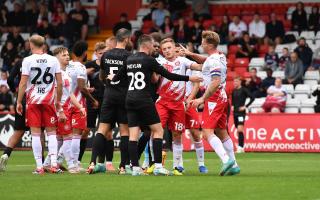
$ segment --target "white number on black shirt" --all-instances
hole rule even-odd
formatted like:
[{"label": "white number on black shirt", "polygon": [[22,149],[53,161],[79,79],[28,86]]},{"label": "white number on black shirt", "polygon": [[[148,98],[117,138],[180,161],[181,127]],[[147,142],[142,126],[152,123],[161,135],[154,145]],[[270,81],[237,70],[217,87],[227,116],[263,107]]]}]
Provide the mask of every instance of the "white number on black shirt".
[{"label": "white number on black shirt", "polygon": [[146,83],[144,81],[145,75],[141,72],[132,73],[134,72],[128,72],[127,75],[131,77],[131,80],[129,86],[129,90],[133,90],[137,89],[139,90],[143,89],[146,85]]},{"label": "white number on black shirt", "polygon": [[[118,67],[111,67],[109,68],[110,72],[111,75],[116,74],[117,70],[118,72]],[[121,82],[120,81],[120,80],[116,82],[111,81],[110,83],[113,85],[115,85]]]}]

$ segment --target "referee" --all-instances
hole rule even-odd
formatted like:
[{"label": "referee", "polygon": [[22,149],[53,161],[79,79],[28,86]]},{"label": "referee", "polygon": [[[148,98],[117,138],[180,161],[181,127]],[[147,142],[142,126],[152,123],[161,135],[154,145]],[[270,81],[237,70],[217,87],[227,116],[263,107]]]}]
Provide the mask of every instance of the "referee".
[{"label": "referee", "polygon": [[[251,105],[255,98],[254,97],[249,91],[248,89],[241,86],[241,78],[237,76],[234,80],[234,89],[232,93],[232,107],[234,118],[234,123],[238,133],[238,144],[237,153],[244,153],[244,125],[247,107]],[[245,105],[246,99],[250,97],[250,101]]]}]

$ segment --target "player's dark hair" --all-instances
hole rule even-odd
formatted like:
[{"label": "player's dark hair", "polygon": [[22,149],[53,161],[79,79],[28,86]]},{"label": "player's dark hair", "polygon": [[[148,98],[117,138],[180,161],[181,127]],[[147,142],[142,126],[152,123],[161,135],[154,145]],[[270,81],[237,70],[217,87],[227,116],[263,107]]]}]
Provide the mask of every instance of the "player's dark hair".
[{"label": "player's dark hair", "polygon": [[162,38],[160,33],[158,32],[154,32],[149,35],[153,38],[153,40],[159,43],[161,42]]},{"label": "player's dark hair", "polygon": [[142,47],[140,46],[146,43],[154,41],[153,40],[153,38],[151,36],[144,34],[140,36],[137,43],[138,43],[138,48]]},{"label": "player's dark hair", "polygon": [[128,30],[124,28],[119,29],[116,33],[116,37],[115,35],[117,42],[122,42],[126,39],[131,37],[131,31]]},{"label": "player's dark hair", "polygon": [[77,41],[74,45],[72,49],[72,52],[75,56],[80,57],[87,51],[88,47],[88,46],[87,42],[80,40],[81,41]]}]

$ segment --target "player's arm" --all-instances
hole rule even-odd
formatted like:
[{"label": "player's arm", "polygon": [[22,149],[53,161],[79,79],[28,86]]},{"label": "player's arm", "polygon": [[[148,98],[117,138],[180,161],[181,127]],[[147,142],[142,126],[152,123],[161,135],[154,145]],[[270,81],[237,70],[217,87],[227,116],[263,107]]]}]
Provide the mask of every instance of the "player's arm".
[{"label": "player's arm", "polygon": [[107,78],[108,79],[114,82],[115,82],[119,81],[127,76],[127,68],[125,64],[124,66],[120,68],[117,74],[109,74]]},{"label": "player's arm", "polygon": [[94,98],[90,93],[87,87],[86,86],[85,79],[81,78],[77,78],[77,82],[78,88],[83,95],[88,99],[90,100],[88,101],[91,101],[94,107],[98,107],[99,104],[97,100],[95,99]]},{"label": "player's arm", "polygon": [[59,110],[61,109],[61,105],[62,91],[62,77],[61,73],[57,73],[55,74],[56,80],[56,109]]},{"label": "player's arm", "polygon": [[84,115],[85,117],[86,113],[85,108],[79,103],[73,93],[71,93],[70,96],[71,103],[75,106],[81,111],[82,115]]},{"label": "player's arm", "polygon": [[202,66],[204,65],[196,63],[195,62],[191,64],[190,69],[193,70],[198,71],[202,71]]},{"label": "player's arm", "polygon": [[184,52],[186,56],[188,56],[195,60],[197,63],[204,63],[207,58],[207,57],[202,55],[191,52],[186,48],[182,45],[180,45],[180,46]]},{"label": "player's arm", "polygon": [[27,83],[29,76],[27,75],[21,75],[21,79],[19,85],[18,95],[17,100],[17,107],[16,109],[18,114],[21,115],[22,115],[23,109],[22,104],[22,100],[25,94],[26,89],[27,87]]},{"label": "player's arm", "polygon": [[198,92],[200,87],[200,83],[196,82],[198,83],[193,83],[192,91],[191,92],[186,101],[188,103],[195,98]]},{"label": "player's arm", "polygon": [[14,93],[16,92],[15,82],[14,81],[16,77],[17,77],[20,72],[20,67],[21,62],[20,62],[16,64],[11,71],[8,77],[7,82],[8,85],[11,91]]},{"label": "player's arm", "polygon": [[249,97],[250,99],[251,100],[247,103],[248,104],[244,106],[247,108],[254,102],[255,98],[253,95],[248,89],[244,88],[245,94],[246,92],[246,97]]}]

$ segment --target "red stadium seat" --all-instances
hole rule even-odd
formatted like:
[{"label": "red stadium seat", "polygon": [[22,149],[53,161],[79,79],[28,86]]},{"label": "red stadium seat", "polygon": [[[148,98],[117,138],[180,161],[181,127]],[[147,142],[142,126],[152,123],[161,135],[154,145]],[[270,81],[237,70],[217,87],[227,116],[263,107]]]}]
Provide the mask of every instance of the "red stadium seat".
[{"label": "red stadium seat", "polygon": [[237,45],[230,45],[228,51],[229,54],[237,54],[235,53],[239,50],[239,46]]},{"label": "red stadium seat", "polygon": [[204,30],[205,29],[209,29],[212,24],[215,24],[214,20],[205,20],[203,23]]},{"label": "red stadium seat", "polygon": [[249,65],[249,58],[237,58],[235,61],[234,65],[235,69],[238,68],[243,68],[247,69]]},{"label": "red stadium seat", "polygon": [[[236,54],[234,54],[228,53],[227,58],[230,59],[234,61],[236,58]],[[233,63],[234,65],[234,62]],[[234,67],[234,66],[233,65],[233,67]]]},{"label": "red stadium seat", "polygon": [[236,16],[240,16],[241,14],[241,10],[239,8],[233,7],[235,8],[232,7],[228,9],[227,10],[227,14],[229,15]]},{"label": "red stadium seat", "polygon": [[153,25],[153,21],[149,20],[146,20],[145,22],[144,20],[141,30],[144,34],[149,34],[151,30],[151,28],[152,28],[154,24]]},{"label": "red stadium seat", "polygon": [[241,67],[235,67],[234,70],[235,68],[235,73],[242,77],[243,77],[243,75],[247,72],[247,68]]},{"label": "red stadium seat", "polygon": [[243,21],[247,24],[248,24],[253,20],[253,16],[243,16],[242,18],[242,22]]},{"label": "red stadium seat", "polygon": [[[261,14],[260,19],[266,23],[267,23],[271,20],[270,19],[269,15],[262,15]],[[269,10],[269,12],[270,12],[270,11]]]},{"label": "red stadium seat", "polygon": [[233,58],[229,58],[231,57],[227,58],[227,65],[228,69],[233,70],[234,66],[234,63],[235,59]]},{"label": "red stadium seat", "polygon": [[268,53],[269,49],[269,46],[267,45],[261,45],[259,48],[259,52],[260,54],[264,54]]}]

